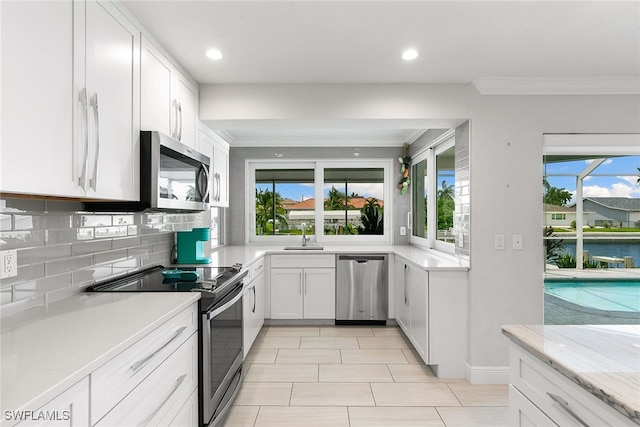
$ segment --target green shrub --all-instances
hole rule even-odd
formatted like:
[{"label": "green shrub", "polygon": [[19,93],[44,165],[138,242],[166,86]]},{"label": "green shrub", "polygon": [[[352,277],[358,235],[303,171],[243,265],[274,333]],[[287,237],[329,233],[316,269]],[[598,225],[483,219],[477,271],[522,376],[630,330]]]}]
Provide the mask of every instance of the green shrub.
[{"label": "green shrub", "polygon": [[576,220],[572,220],[574,221],[571,221],[571,227],[575,229],[576,229],[577,225],[577,224]]}]

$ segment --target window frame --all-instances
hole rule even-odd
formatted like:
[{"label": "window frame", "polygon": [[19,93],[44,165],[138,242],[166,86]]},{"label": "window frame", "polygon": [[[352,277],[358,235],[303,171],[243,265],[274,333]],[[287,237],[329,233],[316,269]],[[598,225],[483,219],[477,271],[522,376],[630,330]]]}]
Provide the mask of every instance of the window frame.
[{"label": "window frame", "polygon": [[[430,144],[413,155],[411,159],[411,171],[415,164],[426,160],[427,180],[427,218],[437,218],[437,180],[436,159],[437,155],[455,146],[455,129],[451,129],[436,139]],[[437,230],[433,230],[429,225],[427,228],[427,237],[425,238],[413,235],[413,194],[410,201],[410,208],[407,222],[410,231],[409,236],[409,242],[414,245],[443,252],[449,254],[455,254],[455,242],[446,242],[437,240]],[[454,210],[454,231],[456,228],[456,216]],[[413,182],[411,188],[412,193],[414,189]],[[415,181],[415,176],[411,178]]]},{"label": "window frame", "polygon": [[245,164],[245,244],[298,244],[300,240],[299,236],[256,235],[255,224],[255,178],[257,169],[314,169],[314,196],[316,200],[324,200],[324,170],[332,168],[382,168],[384,172],[384,182],[383,186],[385,210],[383,220],[383,235],[324,235],[324,203],[315,203],[315,216],[316,230],[315,235],[311,237],[311,242],[319,244],[351,244],[355,245],[378,244],[392,244],[392,237],[393,199],[394,195],[392,182],[393,160],[389,159],[346,159],[326,160],[286,159],[275,161],[268,159],[246,159]]}]

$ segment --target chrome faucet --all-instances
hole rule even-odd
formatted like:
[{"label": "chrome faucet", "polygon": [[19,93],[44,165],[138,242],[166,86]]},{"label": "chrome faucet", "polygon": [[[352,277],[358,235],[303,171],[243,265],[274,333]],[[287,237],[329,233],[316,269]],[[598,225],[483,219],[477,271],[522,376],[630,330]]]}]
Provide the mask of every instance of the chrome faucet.
[{"label": "chrome faucet", "polygon": [[302,233],[302,246],[306,246],[307,243],[310,239],[306,237],[306,223],[301,223]]}]

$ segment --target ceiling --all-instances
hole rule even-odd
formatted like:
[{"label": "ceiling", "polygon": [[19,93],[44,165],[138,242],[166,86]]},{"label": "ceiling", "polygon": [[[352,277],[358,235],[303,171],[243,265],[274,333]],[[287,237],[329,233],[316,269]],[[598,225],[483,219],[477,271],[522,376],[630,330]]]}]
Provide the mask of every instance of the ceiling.
[{"label": "ceiling", "polygon": [[[122,2],[136,17],[200,84],[286,83],[472,83],[484,79],[617,79],[624,78],[638,81],[640,74],[640,2],[636,1],[347,1],[307,1],[303,0],[267,1],[123,0]],[[410,47],[418,49],[420,56],[410,63],[401,59],[402,50]],[[212,61],[205,56],[206,49],[219,48],[225,56],[220,61]]]}]

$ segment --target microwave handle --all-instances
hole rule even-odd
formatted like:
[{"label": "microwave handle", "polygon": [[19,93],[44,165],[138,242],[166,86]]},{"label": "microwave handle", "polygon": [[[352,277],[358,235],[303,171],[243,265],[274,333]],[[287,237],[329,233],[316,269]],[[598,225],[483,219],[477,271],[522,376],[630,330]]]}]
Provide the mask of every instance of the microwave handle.
[{"label": "microwave handle", "polygon": [[[210,190],[209,181],[209,173],[205,165],[201,165],[199,172],[198,172],[196,184],[197,191],[200,196],[201,201],[205,201],[208,199]],[[202,178],[204,174],[204,179]]]}]

